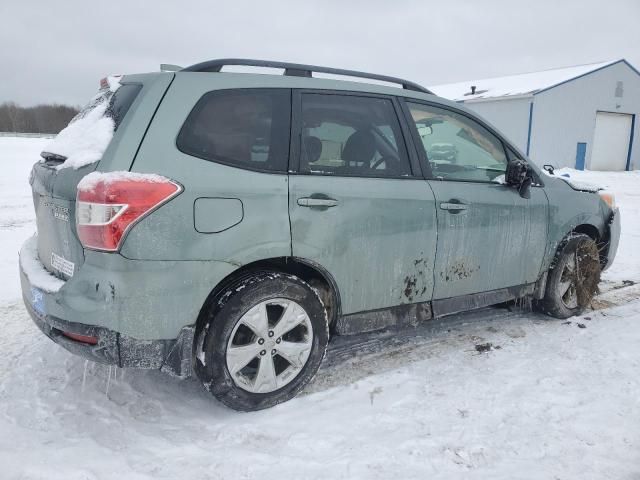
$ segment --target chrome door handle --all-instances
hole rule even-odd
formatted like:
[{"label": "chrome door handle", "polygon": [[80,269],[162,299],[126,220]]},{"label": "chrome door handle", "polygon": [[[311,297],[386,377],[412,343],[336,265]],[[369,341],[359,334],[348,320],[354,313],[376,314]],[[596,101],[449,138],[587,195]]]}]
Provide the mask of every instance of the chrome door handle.
[{"label": "chrome door handle", "polygon": [[453,212],[457,212],[467,210],[468,206],[465,204],[461,203],[441,202],[440,204],[440,208],[444,210],[452,211]]},{"label": "chrome door handle", "polygon": [[337,206],[339,202],[335,199],[325,198],[304,197],[297,200],[297,205],[305,207],[332,207]]}]

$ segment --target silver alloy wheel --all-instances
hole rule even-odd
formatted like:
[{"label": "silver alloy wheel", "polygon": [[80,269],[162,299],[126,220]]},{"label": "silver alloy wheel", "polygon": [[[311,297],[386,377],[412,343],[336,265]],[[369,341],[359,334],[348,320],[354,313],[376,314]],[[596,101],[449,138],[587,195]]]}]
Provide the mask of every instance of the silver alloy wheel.
[{"label": "silver alloy wheel", "polygon": [[576,284],[577,268],[576,254],[574,252],[567,260],[564,265],[559,284],[559,292],[562,302],[567,308],[572,309],[576,308],[578,305],[578,301]]},{"label": "silver alloy wheel", "polygon": [[227,368],[235,384],[239,387],[251,393],[270,393],[288,384],[299,374],[309,358],[313,341],[313,331],[310,319],[305,310],[292,299],[276,298],[259,303],[246,312],[235,325],[227,344],[226,359]]}]

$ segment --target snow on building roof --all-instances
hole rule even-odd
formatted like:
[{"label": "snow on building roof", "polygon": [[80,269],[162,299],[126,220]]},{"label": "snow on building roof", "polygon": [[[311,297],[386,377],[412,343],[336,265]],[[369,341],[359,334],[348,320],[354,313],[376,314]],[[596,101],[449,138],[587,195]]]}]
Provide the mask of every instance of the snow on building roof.
[{"label": "snow on building roof", "polygon": [[[469,80],[460,82],[427,87],[437,95],[455,101],[464,101],[475,99],[531,95],[594,71],[625,60],[611,60],[611,61],[580,65],[535,72],[477,80]],[[471,86],[475,86],[475,95],[471,94]]]}]

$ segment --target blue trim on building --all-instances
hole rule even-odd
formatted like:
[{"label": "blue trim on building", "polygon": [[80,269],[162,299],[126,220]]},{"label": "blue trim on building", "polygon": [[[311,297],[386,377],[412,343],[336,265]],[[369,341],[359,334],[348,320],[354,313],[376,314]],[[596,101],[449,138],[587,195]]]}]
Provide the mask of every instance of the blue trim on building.
[{"label": "blue trim on building", "polygon": [[583,77],[617,64],[622,63],[626,64],[629,68],[637,74],[640,75],[640,72],[624,59],[621,59],[613,62],[598,68],[577,76],[563,81],[559,83],[534,92],[533,91],[533,95],[537,95],[559,86]]},{"label": "blue trim on building", "polygon": [[530,152],[531,134],[532,130],[533,108],[533,102],[530,102],[529,109],[528,129],[527,136],[526,154],[528,157]]},{"label": "blue trim on building", "polygon": [[635,127],[636,114],[632,114],[631,132],[630,135],[628,151],[626,166],[626,171],[630,170],[630,168],[633,144]]},{"label": "blue trim on building", "polygon": [[586,148],[587,144],[583,142],[577,142],[575,169],[580,170],[585,170],[585,164]]}]

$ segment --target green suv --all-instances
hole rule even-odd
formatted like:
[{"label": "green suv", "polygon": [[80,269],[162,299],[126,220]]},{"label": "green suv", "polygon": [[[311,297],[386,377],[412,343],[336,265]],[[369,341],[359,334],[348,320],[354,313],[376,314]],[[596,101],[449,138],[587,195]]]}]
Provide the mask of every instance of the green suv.
[{"label": "green suv", "polygon": [[[417,84],[397,78],[307,65],[233,59],[209,61],[176,71],[105,78],[95,99],[46,148],[30,177],[37,219],[37,234],[25,243],[20,253],[22,291],[27,309],[43,333],[71,352],[101,363],[160,370],[183,378],[195,373],[208,390],[226,405],[237,410],[263,409],[294,397],[313,377],[323,358],[331,335],[352,334],[416,324],[449,314],[521,298],[531,298],[535,307],[560,319],[580,313],[591,302],[602,270],[614,260],[621,222],[611,195],[541,170],[495,128],[459,104],[439,98]],[[221,72],[226,65],[280,68],[284,75]],[[402,87],[313,77],[317,72],[392,83]]]}]

